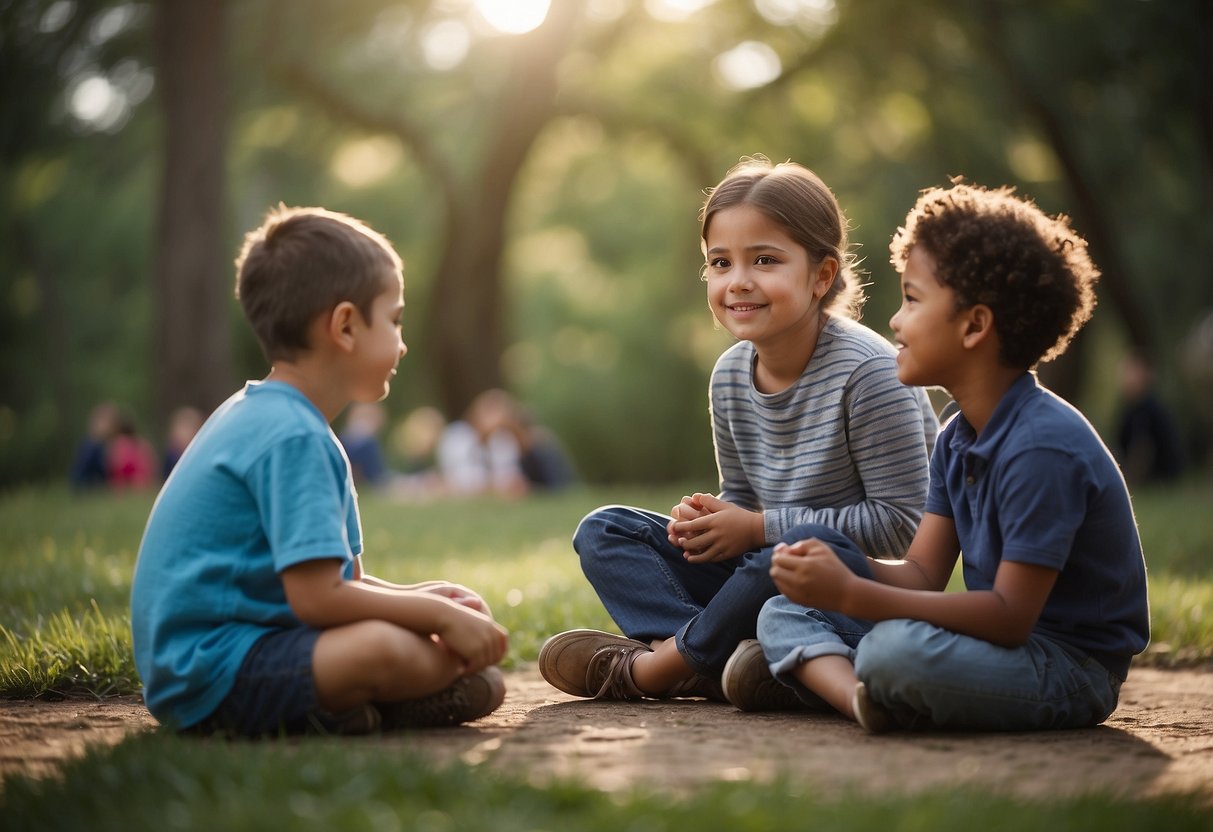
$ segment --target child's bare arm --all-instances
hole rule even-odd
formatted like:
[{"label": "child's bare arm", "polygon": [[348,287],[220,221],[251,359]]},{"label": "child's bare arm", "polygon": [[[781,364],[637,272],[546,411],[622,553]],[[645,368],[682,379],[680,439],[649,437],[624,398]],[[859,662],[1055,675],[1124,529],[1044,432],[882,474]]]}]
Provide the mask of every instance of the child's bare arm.
[{"label": "child's bare arm", "polygon": [[364,620],[385,620],[420,634],[435,635],[473,671],[498,663],[504,657],[508,644],[507,631],[487,615],[439,594],[422,590],[395,589],[361,580],[347,581],[342,578],[342,561],[325,559],[304,562],[283,571],[282,578],[288,602],[296,616],[305,624],[324,629]]},{"label": "child's bare arm", "polygon": [[873,577],[881,583],[911,589],[942,591],[946,588],[959,554],[960,546],[953,519],[936,514],[925,513],[904,558],[895,560],[870,559]]},{"label": "child's bare arm", "polygon": [[932,590],[908,589],[858,577],[843,564],[829,547],[820,541],[810,540],[789,546],[779,545],[773,556],[771,574],[780,590],[791,599],[806,606],[838,611],[850,616],[874,621],[903,618],[925,621],[948,630],[1009,647],[1021,646],[1031,634],[1059,573],[1055,569],[1005,560],[1000,566],[991,590],[948,593]]},{"label": "child's bare arm", "polygon": [[448,598],[458,603],[491,616],[490,608],[480,595],[465,586],[447,581],[433,580],[404,585],[388,581],[369,574],[363,573],[360,580],[371,585],[401,591],[429,592]]}]

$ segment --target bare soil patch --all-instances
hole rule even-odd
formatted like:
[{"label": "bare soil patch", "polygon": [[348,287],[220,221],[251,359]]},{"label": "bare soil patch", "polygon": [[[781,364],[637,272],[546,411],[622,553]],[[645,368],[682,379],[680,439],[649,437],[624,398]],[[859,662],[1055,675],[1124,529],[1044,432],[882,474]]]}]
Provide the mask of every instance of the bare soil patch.
[{"label": "bare soil patch", "polygon": [[[1136,798],[1175,792],[1197,793],[1213,804],[1213,669],[1184,670],[1134,669],[1123,690],[1119,710],[1100,728],[1077,731],[969,735],[922,733],[870,736],[843,719],[823,714],[743,714],[726,705],[696,701],[603,703],[572,698],[546,685],[532,667],[508,674],[509,693],[500,711],[471,725],[458,728],[343,740],[427,755],[441,762],[458,760],[528,777],[535,783],[573,777],[605,791],[635,787],[683,792],[718,781],[768,781],[780,775],[809,789],[868,792],[912,792],[935,787],[965,785],[1027,797],[1056,796],[1101,791]],[[156,723],[137,698],[51,702],[0,700],[0,775],[52,776],[64,761],[83,754],[93,744],[115,744],[132,734],[155,729]]]}]

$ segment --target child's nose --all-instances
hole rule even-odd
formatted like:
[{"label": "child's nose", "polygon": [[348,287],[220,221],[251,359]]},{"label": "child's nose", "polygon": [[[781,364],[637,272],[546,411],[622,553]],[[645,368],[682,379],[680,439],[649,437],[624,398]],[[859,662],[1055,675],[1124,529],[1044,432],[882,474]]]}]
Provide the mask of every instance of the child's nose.
[{"label": "child's nose", "polygon": [[748,292],[752,287],[753,283],[748,270],[743,267],[737,267],[733,271],[729,287],[730,291],[737,292]]}]

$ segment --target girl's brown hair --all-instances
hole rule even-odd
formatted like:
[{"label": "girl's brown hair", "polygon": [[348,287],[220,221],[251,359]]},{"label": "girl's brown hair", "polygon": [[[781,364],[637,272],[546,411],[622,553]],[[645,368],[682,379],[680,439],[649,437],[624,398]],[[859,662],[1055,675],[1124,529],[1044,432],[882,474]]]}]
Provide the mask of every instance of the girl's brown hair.
[{"label": "girl's brown hair", "polygon": [[699,216],[701,223],[701,238],[705,245],[710,224],[715,214],[722,210],[744,204],[751,205],[785,229],[789,236],[805,249],[813,261],[819,262],[828,257],[838,262],[838,271],[831,287],[821,301],[824,310],[856,319],[860,317],[865,298],[856,273],[857,261],[849,245],[847,231],[848,223],[833,193],[815,173],[801,165],[790,161],[775,165],[761,155],[745,158],[730,170],[719,184],[710,190]]}]

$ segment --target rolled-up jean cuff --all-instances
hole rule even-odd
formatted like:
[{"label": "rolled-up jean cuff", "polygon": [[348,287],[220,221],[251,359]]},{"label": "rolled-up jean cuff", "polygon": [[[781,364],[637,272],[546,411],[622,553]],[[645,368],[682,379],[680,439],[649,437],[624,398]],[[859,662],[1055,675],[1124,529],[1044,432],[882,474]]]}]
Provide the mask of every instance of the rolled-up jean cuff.
[{"label": "rolled-up jean cuff", "polygon": [[680,627],[674,636],[676,648],[686,663],[695,673],[715,678],[719,673],[712,670],[710,665],[686,646],[684,639],[686,631],[694,621],[694,620]]},{"label": "rolled-up jean cuff", "polygon": [[844,657],[853,663],[856,655],[856,650],[840,642],[820,642],[795,648],[779,661],[770,665],[770,670],[773,676],[783,683],[799,687],[799,682],[795,678],[793,674],[796,668],[805,662],[828,655],[836,655]]}]

